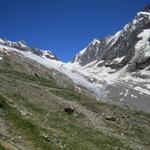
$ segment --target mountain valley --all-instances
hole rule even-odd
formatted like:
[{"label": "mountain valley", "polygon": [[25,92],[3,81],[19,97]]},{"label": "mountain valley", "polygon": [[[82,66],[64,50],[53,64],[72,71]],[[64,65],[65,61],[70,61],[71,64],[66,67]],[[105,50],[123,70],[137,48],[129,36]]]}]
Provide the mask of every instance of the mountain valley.
[{"label": "mountain valley", "polygon": [[67,63],[63,62],[50,50],[42,50],[30,47],[23,41],[14,42],[4,39],[0,39],[0,130],[0,150],[150,150],[150,7],[148,6],[138,13],[134,19],[121,30],[114,35],[101,39],[95,39],[86,47],[77,54],[74,59]]}]

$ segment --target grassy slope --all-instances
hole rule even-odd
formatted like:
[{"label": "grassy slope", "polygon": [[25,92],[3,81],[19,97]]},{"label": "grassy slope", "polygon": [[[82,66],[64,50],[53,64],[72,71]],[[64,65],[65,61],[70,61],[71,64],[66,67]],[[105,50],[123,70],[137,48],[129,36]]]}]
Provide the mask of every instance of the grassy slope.
[{"label": "grassy slope", "polygon": [[[6,138],[7,144],[13,143],[16,147],[36,149],[45,150],[58,150],[62,149],[69,150],[93,150],[134,149],[141,148],[146,150],[150,145],[150,130],[149,126],[150,122],[150,115],[140,112],[133,111],[133,110],[99,102],[82,94],[66,88],[61,88],[52,80],[48,80],[16,72],[7,72],[1,69],[0,78],[1,85],[0,88],[0,110],[2,115],[0,116],[6,123],[9,127],[10,137]],[[97,121],[97,117],[104,127],[111,132],[105,132],[98,122],[98,127],[83,113],[82,106],[88,113],[93,112],[93,121]],[[81,111],[76,110],[74,114],[67,114],[63,111],[65,106],[66,105],[71,104],[76,107],[79,105],[81,107]],[[106,115],[113,115],[117,119],[114,123],[105,119]],[[26,113],[25,114],[21,112],[22,110]]]}]

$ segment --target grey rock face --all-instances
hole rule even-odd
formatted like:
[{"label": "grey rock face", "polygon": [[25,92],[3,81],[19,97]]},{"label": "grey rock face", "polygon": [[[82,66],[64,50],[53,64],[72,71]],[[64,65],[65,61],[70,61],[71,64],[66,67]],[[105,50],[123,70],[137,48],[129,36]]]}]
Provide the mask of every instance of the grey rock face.
[{"label": "grey rock face", "polygon": [[[132,71],[139,69],[142,69],[146,67],[150,64],[149,59],[150,58],[144,58],[141,54],[139,58],[133,59],[133,58],[135,54],[135,46],[138,41],[141,40],[138,36],[143,30],[148,29],[150,28],[150,16],[146,13],[150,11],[149,6],[150,5],[146,6],[143,13],[138,13],[131,23],[127,24],[123,29],[114,35],[107,37],[103,39],[99,40],[99,42],[93,42],[88,45],[84,53],[80,55],[81,54],[77,54],[75,58],[73,59],[72,63],[76,62],[80,62],[78,63],[83,66],[95,60],[98,62],[103,60],[103,62],[98,65],[99,67],[103,66],[110,67],[114,69],[120,69],[125,66],[125,65],[130,64],[129,70]],[[124,57],[122,61],[117,63],[112,61],[117,58],[122,58],[120,57]]]},{"label": "grey rock face", "polygon": [[148,5],[146,5],[143,11],[150,12],[150,4]]}]

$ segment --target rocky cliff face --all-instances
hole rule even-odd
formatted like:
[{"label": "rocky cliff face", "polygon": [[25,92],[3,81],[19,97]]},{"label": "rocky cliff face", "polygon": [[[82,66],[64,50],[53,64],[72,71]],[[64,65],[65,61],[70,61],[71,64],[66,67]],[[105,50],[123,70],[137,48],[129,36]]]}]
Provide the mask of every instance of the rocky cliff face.
[{"label": "rocky cliff face", "polygon": [[[148,6],[144,9],[144,11],[138,13],[131,23],[128,24],[121,30],[114,35],[99,40],[95,40],[88,45],[85,49],[78,54],[76,56],[73,60],[72,62],[78,62],[82,66],[86,65],[91,62],[96,60],[99,67],[104,66],[109,67],[113,69],[120,69],[126,65],[130,63],[129,70],[132,71],[139,69],[143,69],[149,65],[149,56],[150,56],[148,51],[150,51],[149,45],[150,19],[150,14],[149,12],[150,10]],[[120,58],[120,61],[116,61],[117,59],[119,60]],[[103,62],[104,63],[99,63],[99,62]]]}]

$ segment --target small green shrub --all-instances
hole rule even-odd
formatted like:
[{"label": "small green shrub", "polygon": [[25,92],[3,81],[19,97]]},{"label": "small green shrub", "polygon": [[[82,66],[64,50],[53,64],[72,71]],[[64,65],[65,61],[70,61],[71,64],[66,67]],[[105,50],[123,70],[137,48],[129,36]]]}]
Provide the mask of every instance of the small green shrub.
[{"label": "small green shrub", "polygon": [[0,145],[0,150],[6,150],[1,144]]}]

